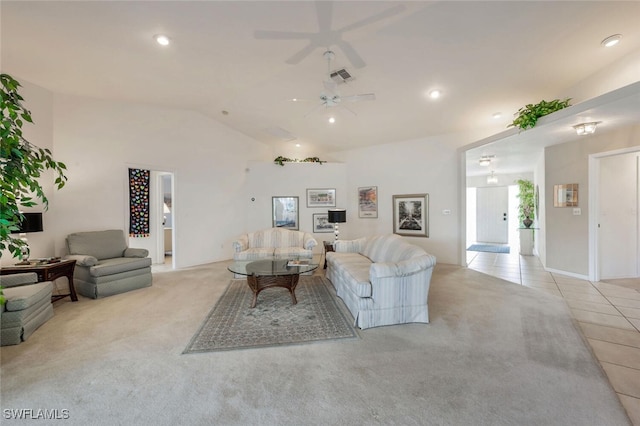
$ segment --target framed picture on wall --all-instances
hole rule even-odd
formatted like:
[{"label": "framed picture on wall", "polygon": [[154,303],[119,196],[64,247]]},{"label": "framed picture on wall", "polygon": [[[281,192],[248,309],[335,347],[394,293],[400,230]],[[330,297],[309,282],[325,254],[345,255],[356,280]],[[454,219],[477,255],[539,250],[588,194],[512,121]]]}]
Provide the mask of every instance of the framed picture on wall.
[{"label": "framed picture on wall", "polygon": [[313,233],[330,233],[334,231],[334,225],[328,222],[328,213],[315,213],[312,215],[313,221]]},{"label": "framed picture on wall", "polygon": [[299,230],[299,215],[298,202],[299,198],[296,196],[274,196],[272,199],[272,217],[273,227],[283,228],[293,230]]},{"label": "framed picture on wall", "polygon": [[336,207],[336,189],[307,189],[307,207]]},{"label": "framed picture on wall", "polygon": [[393,195],[393,233],[405,236],[428,237],[428,194],[410,194],[406,195]]},{"label": "framed picture on wall", "polygon": [[378,218],[377,186],[369,186],[367,187],[358,187],[358,213],[360,218]]}]

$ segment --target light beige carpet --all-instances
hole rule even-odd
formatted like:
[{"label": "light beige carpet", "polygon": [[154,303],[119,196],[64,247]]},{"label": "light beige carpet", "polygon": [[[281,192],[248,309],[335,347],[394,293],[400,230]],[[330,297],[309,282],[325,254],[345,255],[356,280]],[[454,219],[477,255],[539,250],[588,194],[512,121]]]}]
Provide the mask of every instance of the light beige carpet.
[{"label": "light beige carpet", "polygon": [[[429,297],[431,323],[381,327],[360,331],[361,338],[311,344],[181,355],[195,330],[224,291],[231,277],[224,262],[176,272],[155,274],[153,286],[104,299],[56,302],[55,316],[21,345],[1,348],[1,409],[67,409],[70,414],[64,425],[372,425],[629,425],[625,411],[573,322],[564,301],[556,297],[460,267],[437,264]],[[18,424],[52,424],[40,420]]]}]

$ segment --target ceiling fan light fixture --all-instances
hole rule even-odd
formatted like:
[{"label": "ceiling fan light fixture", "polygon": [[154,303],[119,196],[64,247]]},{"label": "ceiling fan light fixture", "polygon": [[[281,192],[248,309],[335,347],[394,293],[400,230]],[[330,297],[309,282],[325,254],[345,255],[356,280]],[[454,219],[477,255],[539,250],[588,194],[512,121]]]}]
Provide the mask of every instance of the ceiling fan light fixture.
[{"label": "ceiling fan light fixture", "polygon": [[442,92],[440,90],[436,89],[432,90],[428,94],[430,98],[435,99],[439,99],[442,94]]},{"label": "ceiling fan light fixture", "polygon": [[614,34],[602,40],[601,44],[605,47],[611,47],[619,43],[623,35],[619,34]]}]

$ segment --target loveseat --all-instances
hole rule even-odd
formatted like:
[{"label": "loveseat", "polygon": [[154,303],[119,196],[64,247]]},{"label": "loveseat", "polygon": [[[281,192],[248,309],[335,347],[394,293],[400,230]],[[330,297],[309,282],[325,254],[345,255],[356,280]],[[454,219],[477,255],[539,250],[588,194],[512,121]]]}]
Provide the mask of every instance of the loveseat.
[{"label": "loveseat", "polygon": [[308,259],[313,258],[313,248],[318,244],[311,234],[301,231],[291,230],[279,228],[271,228],[241,235],[237,240],[232,243],[234,251],[234,260],[253,260],[264,259],[273,257],[280,258],[286,258],[290,257]]},{"label": "loveseat", "polygon": [[148,256],[148,250],[128,247],[123,230],[106,230],[104,231],[80,232],[68,235],[66,239],[68,254],[64,258],[77,260],[74,272],[74,279],[77,292],[86,297],[95,299],[146,287],[152,285],[151,260]]},{"label": "loveseat", "polygon": [[0,280],[6,303],[0,306],[0,346],[15,345],[27,340],[30,335],[54,315],[53,306],[51,301],[53,286],[51,281],[38,282],[37,273],[22,273],[10,275],[1,275]]},{"label": "loveseat", "polygon": [[407,242],[399,235],[389,234],[351,240],[339,240],[334,243],[334,252],[326,252],[327,266],[326,275],[336,289],[336,293],[344,302],[353,316],[355,325],[363,329],[379,326],[416,322],[429,323],[428,304],[428,296],[431,278],[436,258],[419,247]]}]

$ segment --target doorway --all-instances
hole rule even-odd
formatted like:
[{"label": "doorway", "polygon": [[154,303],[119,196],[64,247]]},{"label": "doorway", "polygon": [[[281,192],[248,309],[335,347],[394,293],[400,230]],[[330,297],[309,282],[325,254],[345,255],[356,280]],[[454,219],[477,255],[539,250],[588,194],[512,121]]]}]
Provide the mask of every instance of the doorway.
[{"label": "doorway", "polygon": [[640,277],[640,230],[638,224],[638,217],[640,182],[640,163],[639,156],[639,151],[600,155],[591,169],[597,174],[595,202],[591,205],[594,211],[592,215],[595,219],[590,227],[595,239],[595,256],[592,256],[592,262],[595,269],[595,282],[604,279],[635,278]]},{"label": "doorway", "polygon": [[173,173],[165,172],[158,172],[157,186],[158,196],[154,197],[159,201],[157,209],[160,212],[157,217],[161,218],[161,222],[157,227],[163,231],[159,233],[157,244],[157,254],[158,264],[169,269],[174,269],[175,265],[175,231],[174,208],[174,195],[173,191],[174,185],[174,180]]}]

